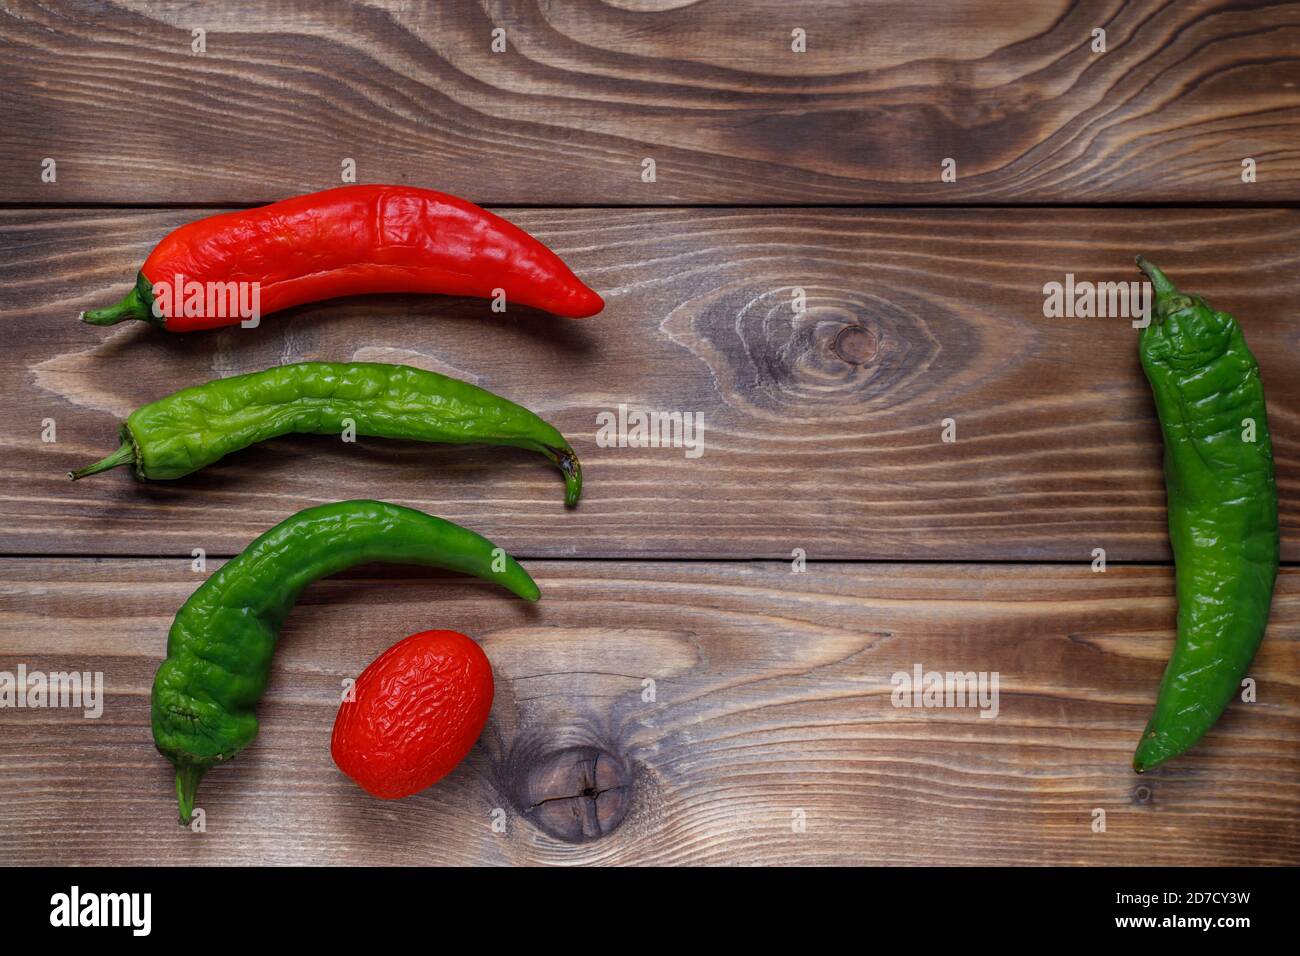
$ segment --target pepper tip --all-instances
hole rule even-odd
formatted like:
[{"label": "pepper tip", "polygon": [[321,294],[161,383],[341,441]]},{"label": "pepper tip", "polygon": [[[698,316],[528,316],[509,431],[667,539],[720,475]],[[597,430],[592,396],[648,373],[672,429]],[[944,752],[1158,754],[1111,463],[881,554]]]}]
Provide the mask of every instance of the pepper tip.
[{"label": "pepper tip", "polygon": [[566,507],[575,507],[580,499],[582,488],[582,472],[581,465],[575,453],[570,449],[559,449],[557,453],[557,463],[563,474],[566,486],[565,501]]},{"label": "pepper tip", "polygon": [[589,287],[582,285],[575,293],[571,304],[564,314],[568,317],[578,319],[594,316],[603,310],[605,303],[602,297]]},{"label": "pepper tip", "polygon": [[[565,483],[565,507],[574,507],[580,498],[582,490],[582,472],[581,465],[573,449],[565,443],[560,445],[543,444],[540,449],[562,472]],[[559,440],[563,442],[562,436]]]}]

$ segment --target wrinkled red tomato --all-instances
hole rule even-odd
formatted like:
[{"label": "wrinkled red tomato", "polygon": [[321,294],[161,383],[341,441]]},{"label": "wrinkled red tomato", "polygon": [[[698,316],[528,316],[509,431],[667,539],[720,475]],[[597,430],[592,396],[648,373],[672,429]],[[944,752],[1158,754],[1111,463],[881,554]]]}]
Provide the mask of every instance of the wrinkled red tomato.
[{"label": "wrinkled red tomato", "polygon": [[384,799],[396,799],[422,791],[449,773],[467,755],[482,732],[491,708],[494,689],[490,663],[478,644],[460,632],[433,630],[410,635],[387,650],[365,669],[355,684],[355,699],[341,704],[334,726],[331,751],[335,764],[369,793]]}]

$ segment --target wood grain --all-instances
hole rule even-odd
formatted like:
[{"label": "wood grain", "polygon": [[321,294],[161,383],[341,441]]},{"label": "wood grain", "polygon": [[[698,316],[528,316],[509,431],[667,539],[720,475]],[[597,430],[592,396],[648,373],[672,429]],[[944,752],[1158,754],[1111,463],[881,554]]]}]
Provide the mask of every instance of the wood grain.
[{"label": "wood grain", "polygon": [[[1234,705],[1200,747],[1175,763],[1138,778],[1128,766],[1174,635],[1173,579],[1169,568],[1129,566],[1099,574],[1074,566],[814,565],[797,575],[784,563],[534,562],[543,600],[528,607],[480,582],[408,569],[365,569],[311,586],[286,626],[260,714],[263,731],[249,749],[207,776],[199,793],[208,831],[200,836],[177,827],[169,767],[152,747],[147,697],[171,615],[200,579],[182,560],[0,560],[0,669],[102,670],[108,700],[98,721],[67,710],[0,710],[0,832],[10,864],[227,863],[419,864],[442,863],[1117,863],[1219,865],[1300,863],[1300,644],[1300,571],[1282,573],[1268,636],[1250,673],[1258,682],[1258,703]],[[407,800],[387,804],[369,797],[332,767],[327,747],[341,684],[402,635],[431,626],[461,629],[479,638],[496,668],[497,695],[487,731],[467,761],[440,785]],[[579,843],[546,835],[518,796],[531,770],[574,748],[594,748],[628,767],[627,817],[599,840]],[[891,705],[891,674],[919,665],[934,671],[998,671],[999,715],[985,720],[973,709],[901,709]],[[1105,833],[1091,829],[1096,810],[1105,810]],[[498,808],[506,831],[491,829]],[[791,827],[801,810],[806,830]]]},{"label": "wood grain", "polygon": [[[342,159],[355,158],[362,182],[407,182],[441,188],[484,202],[546,205],[1182,201],[1275,202],[1300,200],[1300,3],[1039,0],[917,4],[898,0],[751,0],[744,2],[497,0],[352,4],[281,0],[256,5],[9,0],[0,18],[0,202],[254,203],[338,184]],[[1258,182],[1243,185],[1240,164],[1248,156],[1258,162]],[[491,53],[492,29],[505,28],[508,52]],[[56,184],[39,178],[44,158],[58,161]],[[957,181],[939,181],[944,158],[957,161]],[[191,53],[193,29],[206,30],[206,53]],[[795,28],[807,32],[807,53],[790,51]],[[1096,28],[1107,30],[1107,53],[1090,49]],[[645,157],[657,161],[656,182],[640,178]]]},{"label": "wood grain", "polygon": [[[609,300],[604,314],[580,323],[524,311],[493,316],[484,303],[435,297],[379,297],[321,304],[267,317],[259,329],[170,336],[139,324],[97,330],[76,321],[78,311],[116,299],[157,239],[198,211],[10,211],[0,215],[0,318],[9,340],[0,355],[0,386],[11,410],[0,418],[0,548],[9,553],[180,555],[236,553],[264,529],[310,503],[379,496],[466,523],[523,556],[785,558],[800,547],[812,558],[1088,561],[1098,546],[1113,560],[1168,560],[1158,428],[1128,319],[1043,318],[1043,285],[1072,274],[1095,281],[1135,281],[1132,254],[1144,250],[1184,286],[1238,316],[1264,371],[1281,496],[1284,559],[1300,560],[1300,373],[1295,304],[1300,298],[1300,210],[695,210],[503,210],[553,246]],[[302,359],[396,361],[449,372],[529,405],[568,434],[584,460],[588,488],[578,510],[565,513],[559,476],[535,454],[364,440],[352,445],[317,436],[272,441],[177,482],[137,485],[122,470],[69,485],[63,474],[115,449],[117,423],[133,409],[185,385]],[[703,415],[704,454],[693,460],[680,448],[598,447],[597,416],[620,406]],[[941,441],[943,419],[956,421],[956,443]],[[40,441],[45,419],[56,422],[57,442]],[[795,287],[807,291],[804,313],[791,305]]]}]

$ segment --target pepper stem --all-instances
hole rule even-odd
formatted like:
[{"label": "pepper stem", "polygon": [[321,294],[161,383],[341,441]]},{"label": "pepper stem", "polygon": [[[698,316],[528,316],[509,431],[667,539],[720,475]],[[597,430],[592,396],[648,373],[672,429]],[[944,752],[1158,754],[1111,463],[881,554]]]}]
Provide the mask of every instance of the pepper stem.
[{"label": "pepper stem", "polygon": [[98,462],[77,470],[68,472],[68,478],[74,480],[135,462],[135,452],[132,442],[126,440],[118,450]]},{"label": "pepper stem", "polygon": [[148,321],[152,318],[151,307],[141,297],[138,287],[134,287],[120,302],[106,308],[84,312],[81,321],[98,326],[110,326],[129,319]]},{"label": "pepper stem", "polygon": [[181,825],[188,825],[193,815],[195,798],[198,785],[207,768],[196,764],[186,763],[177,765],[175,778],[180,820]]},{"label": "pepper stem", "polygon": [[1176,294],[1178,288],[1165,276],[1163,272],[1141,255],[1137,255],[1136,264],[1150,278],[1157,296],[1166,296]]}]

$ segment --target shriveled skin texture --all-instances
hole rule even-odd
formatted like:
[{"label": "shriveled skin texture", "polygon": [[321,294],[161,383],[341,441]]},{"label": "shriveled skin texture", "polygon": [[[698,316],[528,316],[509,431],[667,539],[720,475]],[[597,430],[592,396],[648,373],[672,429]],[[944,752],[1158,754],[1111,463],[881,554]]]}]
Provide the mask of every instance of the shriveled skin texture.
[{"label": "shriveled skin texture", "polygon": [[[1211,309],[1201,297],[1181,294],[1149,263],[1142,265],[1152,277],[1156,295],[1152,322],[1141,334],[1140,356],[1154,395],[1163,435],[1170,538],[1176,565],[1178,610],[1176,645],[1160,686],[1156,707],[1135,754],[1134,769],[1143,772],[1189,749],[1208,731],[1234,697],[1264,635],[1279,561],[1278,507],[1272,451],[1259,368],[1232,316]],[[1243,440],[1244,419],[1255,422],[1255,442]]]},{"label": "shriveled skin texture", "polygon": [[253,710],[265,687],[279,630],[303,590],[313,581],[358,564],[373,562],[422,564],[471,574],[499,584],[526,600],[535,601],[540,593],[528,573],[485,538],[448,521],[388,503],[362,500],[329,504],[303,510],[266,532],[199,587],[177,614],[169,633],[167,658],[156,673],[151,702],[154,737],[158,749],[176,766],[182,823],[190,819],[198,779],[209,768],[231,758],[255,738],[258,726]]},{"label": "shriveled skin texture", "polygon": [[373,363],[339,363],[305,362],[223,379],[186,389],[138,409],[126,420],[122,437],[134,445],[137,476],[157,480],[177,479],[257,442],[289,433],[341,435],[345,420],[353,422],[357,435],[445,443],[477,443],[518,447],[544,454],[565,473],[568,504],[576,503],[581,487],[581,470],[572,448],[556,429],[529,410],[467,382],[408,366]]},{"label": "shriveled skin texture", "polygon": [[479,646],[468,637],[455,631],[426,631],[403,639],[381,655],[362,672],[355,685],[355,699],[341,704],[334,728],[331,751],[336,765],[368,792],[383,799],[397,799],[422,791],[452,771],[472,749],[488,719],[493,697],[493,679],[489,661]]},{"label": "shriveled skin texture", "polygon": [[[508,301],[571,317],[592,316],[604,306],[600,296],[583,284],[555,253],[517,226],[463,199],[435,191],[404,186],[353,185],[287,199],[266,206],[212,216],[173,230],[151,253],[140,272],[149,283],[173,282],[176,273],[196,282],[259,282],[261,314],[333,297],[374,293],[419,292],[490,298],[499,287]],[[239,318],[166,316],[167,330],[190,331],[239,323]]]}]

